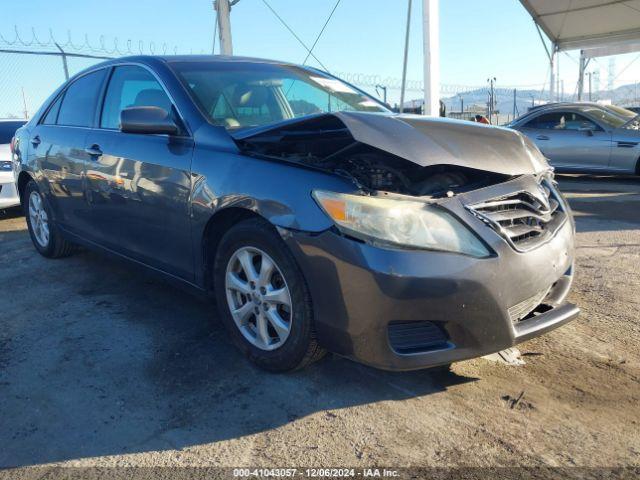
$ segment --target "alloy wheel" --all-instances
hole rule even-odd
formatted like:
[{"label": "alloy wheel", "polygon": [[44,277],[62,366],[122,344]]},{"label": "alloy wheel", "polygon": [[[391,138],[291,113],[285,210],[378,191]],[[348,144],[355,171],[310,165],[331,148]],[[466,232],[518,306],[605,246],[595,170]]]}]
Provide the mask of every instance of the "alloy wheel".
[{"label": "alloy wheel", "polygon": [[46,248],[49,243],[50,234],[49,229],[48,216],[44,207],[42,198],[39,192],[33,191],[29,197],[29,202],[28,206],[29,210],[29,216],[32,230],[36,240],[41,247]]},{"label": "alloy wheel", "polygon": [[233,254],[228,262],[225,277],[225,286],[228,305],[235,324],[245,338],[253,345],[262,350],[270,351],[282,346],[290,334],[292,317],[292,302],[291,295],[284,276],[274,260],[262,250],[252,247],[242,247]]}]

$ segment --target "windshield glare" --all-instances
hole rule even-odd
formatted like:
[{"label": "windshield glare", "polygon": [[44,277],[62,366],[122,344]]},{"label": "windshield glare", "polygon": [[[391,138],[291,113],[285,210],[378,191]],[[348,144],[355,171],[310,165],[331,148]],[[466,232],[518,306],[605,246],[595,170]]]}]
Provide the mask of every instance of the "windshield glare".
[{"label": "windshield glare", "polygon": [[322,113],[345,111],[383,112],[388,111],[381,103],[339,80],[316,71],[309,71],[298,67],[273,64],[232,62],[202,63],[179,62],[171,65],[181,80],[188,88],[195,102],[211,123],[230,129],[257,127],[293,118]]}]

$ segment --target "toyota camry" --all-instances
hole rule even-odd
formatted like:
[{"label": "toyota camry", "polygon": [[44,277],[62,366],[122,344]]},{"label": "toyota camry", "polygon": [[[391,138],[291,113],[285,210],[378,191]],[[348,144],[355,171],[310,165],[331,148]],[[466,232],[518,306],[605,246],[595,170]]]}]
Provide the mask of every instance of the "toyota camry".
[{"label": "toyota camry", "polygon": [[106,61],[77,74],[57,90],[15,137],[13,156],[18,165],[17,184],[34,247],[43,257],[56,258],[72,254],[79,245],[127,259],[212,297],[231,340],[257,365],[272,372],[300,368],[329,351],[379,368],[401,370],[438,366],[502,350],[575,319],[579,308],[565,301],[573,279],[574,225],[569,207],[561,194],[546,159],[528,138],[512,130],[465,122],[395,114],[371,96],[323,71],[282,62],[236,57],[194,56],[155,57],[143,56]]}]

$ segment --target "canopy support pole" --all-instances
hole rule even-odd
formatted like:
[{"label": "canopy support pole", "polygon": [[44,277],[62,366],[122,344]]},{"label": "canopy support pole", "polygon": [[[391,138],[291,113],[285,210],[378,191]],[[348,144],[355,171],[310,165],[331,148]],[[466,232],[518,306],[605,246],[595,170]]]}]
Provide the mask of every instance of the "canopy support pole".
[{"label": "canopy support pole", "polygon": [[554,101],[555,93],[555,70],[554,72],[555,64],[555,59],[557,51],[557,47],[555,43],[551,42],[551,50],[548,48],[543,36],[542,32],[538,23],[534,21],[534,25],[535,25],[541,41],[546,52],[549,62],[550,77],[549,80],[550,84],[549,91],[549,95],[550,101]]}]

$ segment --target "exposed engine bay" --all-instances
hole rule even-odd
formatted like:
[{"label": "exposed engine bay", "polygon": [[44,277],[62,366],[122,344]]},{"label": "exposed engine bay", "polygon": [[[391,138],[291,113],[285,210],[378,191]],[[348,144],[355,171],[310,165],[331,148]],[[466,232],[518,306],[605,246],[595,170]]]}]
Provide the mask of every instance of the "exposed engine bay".
[{"label": "exposed engine bay", "polygon": [[290,123],[245,137],[235,139],[244,154],[253,155],[301,164],[310,167],[332,172],[349,178],[360,188],[373,191],[383,191],[418,196],[441,197],[448,196],[508,180],[511,176],[503,174],[454,165],[433,165],[423,166],[355,140],[349,130],[339,118],[331,115],[323,115],[306,122]]}]

